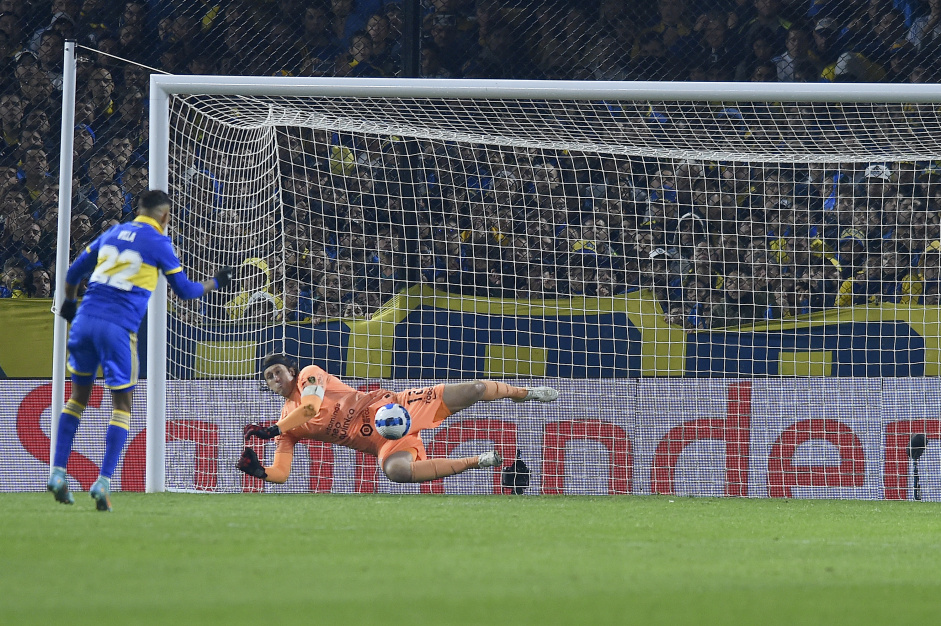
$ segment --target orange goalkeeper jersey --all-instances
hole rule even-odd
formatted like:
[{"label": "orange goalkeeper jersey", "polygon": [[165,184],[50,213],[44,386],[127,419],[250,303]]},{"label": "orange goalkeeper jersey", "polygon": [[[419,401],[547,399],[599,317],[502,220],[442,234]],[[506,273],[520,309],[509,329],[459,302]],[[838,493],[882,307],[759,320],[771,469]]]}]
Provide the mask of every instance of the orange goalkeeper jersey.
[{"label": "orange goalkeeper jersey", "polygon": [[293,447],[296,442],[302,439],[313,439],[333,444],[337,444],[377,456],[381,447],[387,441],[374,430],[373,416],[378,408],[388,402],[394,401],[394,393],[382,389],[364,392],[358,391],[314,365],[303,368],[297,377],[292,395],[285,402],[281,412],[282,419],[303,404],[303,388],[313,385],[323,387],[324,394],[320,410],[314,418],[299,426],[284,433],[278,438],[276,454]]}]

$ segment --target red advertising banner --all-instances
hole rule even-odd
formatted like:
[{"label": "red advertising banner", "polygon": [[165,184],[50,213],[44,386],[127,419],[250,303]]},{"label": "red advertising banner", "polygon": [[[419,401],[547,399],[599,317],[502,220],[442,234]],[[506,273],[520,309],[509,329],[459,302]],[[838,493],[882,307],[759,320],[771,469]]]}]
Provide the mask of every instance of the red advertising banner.
[{"label": "red advertising banner", "polygon": [[[799,498],[912,499],[912,463],[906,451],[912,434],[926,434],[927,448],[919,463],[922,500],[941,500],[941,420],[935,410],[941,398],[941,381],[934,379],[874,379],[799,378],[739,380],[715,379],[565,380],[549,381],[561,390],[561,398],[553,404],[497,402],[479,404],[448,419],[440,428],[422,433],[430,456],[468,456],[496,447],[510,465],[518,453],[532,475],[526,494],[651,494]],[[242,448],[242,426],[251,421],[272,423],[280,410],[279,398],[259,388],[257,381],[173,381],[168,384],[167,447],[167,487],[174,490],[213,492],[462,493],[504,493],[500,472],[474,471],[422,485],[402,485],[389,482],[371,457],[345,448],[313,442],[300,444],[288,483],[274,486],[238,473],[234,466]],[[42,491],[48,471],[51,384],[47,381],[6,381],[0,381],[0,402],[6,422],[0,433],[0,449],[6,462],[0,470],[0,491]],[[74,490],[87,489],[97,476],[111,404],[106,391],[96,387],[82,421],[68,467]],[[129,441],[113,483],[117,489],[140,491],[145,485],[145,399],[142,387],[136,393]],[[359,381],[362,386],[398,389],[429,385],[435,381]],[[274,444],[256,441],[252,445],[260,457],[271,460]]]}]

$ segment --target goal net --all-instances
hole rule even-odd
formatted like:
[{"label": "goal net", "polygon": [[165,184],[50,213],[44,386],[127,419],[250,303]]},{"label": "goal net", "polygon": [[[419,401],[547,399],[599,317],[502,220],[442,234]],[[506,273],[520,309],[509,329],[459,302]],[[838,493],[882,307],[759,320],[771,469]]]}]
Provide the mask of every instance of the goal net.
[{"label": "goal net", "polygon": [[[153,83],[169,94],[169,150],[154,142],[151,168],[164,164],[176,211],[170,229],[184,266],[194,279],[208,278],[222,264],[238,268],[235,286],[204,301],[167,300],[166,488],[199,490],[500,493],[525,473],[528,493],[623,493],[811,497],[913,497],[908,437],[925,432],[930,459],[939,427],[930,409],[939,392],[922,377],[938,374],[938,291],[941,250],[938,90],[927,86],[806,85],[640,84],[265,79],[226,88],[219,80],[181,84],[173,76]],[[430,456],[467,456],[497,446],[513,469],[471,472],[428,485],[393,485],[363,454],[315,442],[300,445],[286,486],[263,486],[235,471],[244,423],[276,421],[281,398],[262,390],[259,361],[273,350],[322,367],[356,388],[402,389],[482,377],[559,387],[563,397],[551,405],[488,403],[463,411],[424,436]],[[941,478],[923,470],[925,497]],[[257,451],[270,464],[274,446],[258,444]]]}]

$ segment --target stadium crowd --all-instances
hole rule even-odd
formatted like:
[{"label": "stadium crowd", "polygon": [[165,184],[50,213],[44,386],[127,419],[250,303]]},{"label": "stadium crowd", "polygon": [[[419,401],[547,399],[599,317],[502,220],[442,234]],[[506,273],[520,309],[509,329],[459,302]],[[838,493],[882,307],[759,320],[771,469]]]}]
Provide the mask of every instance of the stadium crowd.
[{"label": "stadium crowd", "polygon": [[[280,183],[288,212],[240,238],[224,231],[239,228],[239,207],[218,207],[215,219],[200,242],[176,241],[185,263],[211,249],[242,269],[239,289],[199,310],[177,303],[187,320],[314,321],[333,317],[369,315],[401,288],[421,281],[455,292],[494,297],[608,296],[646,288],[656,294],[668,322],[694,329],[792,317],[824,308],[883,302],[937,303],[941,255],[941,171],[932,163],[837,163],[822,165],[738,165],[487,146],[285,130],[281,134],[284,162],[296,163]],[[81,44],[76,111],[71,237],[73,257],[100,232],[134,216],[134,198],[147,187],[147,66],[174,73],[320,76],[397,76],[403,72],[403,5],[379,0],[131,0],[0,0],[0,297],[51,297],[58,208],[58,165],[63,41],[74,38]],[[423,5],[420,75],[427,77],[471,77],[636,80],[845,81],[935,82],[941,53],[941,0],[658,0],[654,3],[601,0],[577,4],[545,0],[433,0]],[[267,233],[284,233],[284,253],[238,244]]]}]

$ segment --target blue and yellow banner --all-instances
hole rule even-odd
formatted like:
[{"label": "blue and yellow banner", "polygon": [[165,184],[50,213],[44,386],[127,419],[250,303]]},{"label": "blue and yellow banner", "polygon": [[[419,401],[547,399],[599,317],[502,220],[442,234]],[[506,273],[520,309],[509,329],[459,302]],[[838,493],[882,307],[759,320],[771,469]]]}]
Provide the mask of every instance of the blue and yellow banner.
[{"label": "blue and yellow banner", "polygon": [[[394,297],[369,319],[332,320],[316,325],[198,327],[172,320],[168,356],[169,376],[182,379],[256,377],[258,364],[267,352],[283,349],[305,363],[315,363],[337,375],[361,378],[432,379],[523,377],[598,378],[798,376],[873,377],[936,376],[941,372],[941,308],[890,304],[830,310],[792,320],[770,322],[744,327],[692,332],[667,324],[658,303],[647,290],[610,298],[578,298],[554,300],[509,300],[466,297],[417,286]],[[53,319],[50,300],[8,300],[0,302],[0,322],[6,333],[0,345],[0,366],[4,376],[42,378],[51,376]]]}]

